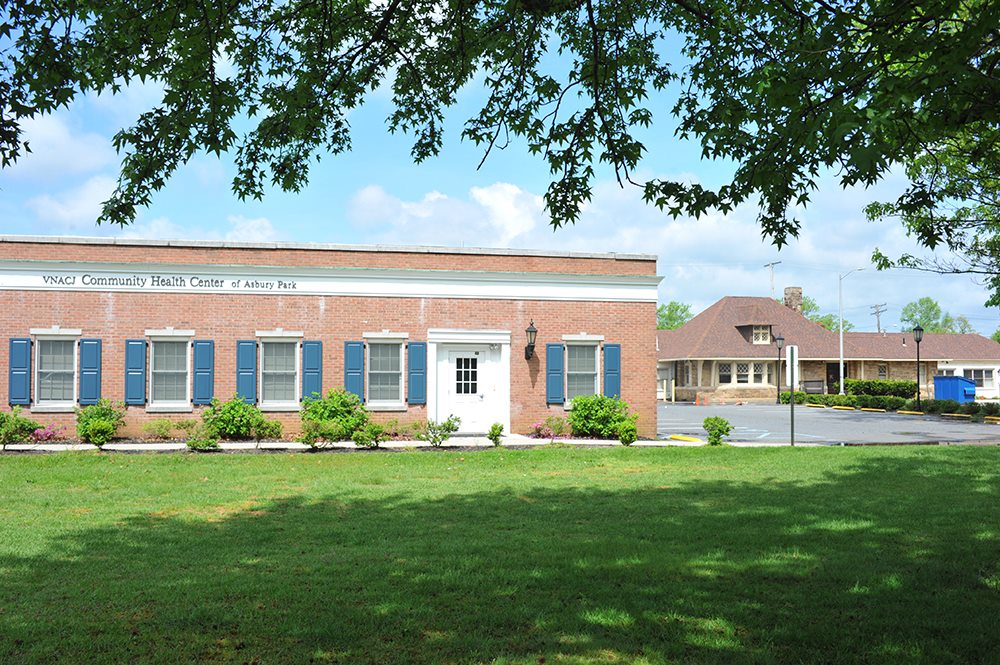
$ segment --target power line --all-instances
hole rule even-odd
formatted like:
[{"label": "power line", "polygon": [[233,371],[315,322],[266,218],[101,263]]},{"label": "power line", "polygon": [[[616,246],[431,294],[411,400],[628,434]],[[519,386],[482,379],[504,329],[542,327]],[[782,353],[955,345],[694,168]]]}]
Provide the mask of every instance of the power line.
[{"label": "power line", "polygon": [[771,297],[773,300],[775,296],[774,275],[774,266],[775,266],[781,263],[781,261],[776,261],[763,265],[764,268],[770,268],[770,281]]},{"label": "power line", "polygon": [[876,318],[876,322],[877,332],[882,332],[880,321],[880,315],[886,311],[886,303],[881,304],[873,305],[870,308],[873,314]]}]

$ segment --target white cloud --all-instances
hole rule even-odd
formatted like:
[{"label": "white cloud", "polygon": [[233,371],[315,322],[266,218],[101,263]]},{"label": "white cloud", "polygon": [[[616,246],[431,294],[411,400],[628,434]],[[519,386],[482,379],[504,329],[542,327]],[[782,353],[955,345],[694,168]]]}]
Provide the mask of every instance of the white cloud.
[{"label": "white cloud", "polygon": [[28,199],[25,204],[35,215],[39,226],[54,226],[57,231],[89,229],[96,230],[96,219],[100,213],[103,202],[108,199],[115,187],[117,181],[107,176],[95,176],[90,178],[81,185],[54,196],[46,194]]},{"label": "white cloud", "polygon": [[982,332],[992,332],[998,323],[996,313],[981,307],[987,294],[966,276],[942,276],[895,270],[880,272],[870,265],[871,252],[876,246],[891,254],[918,251],[896,222],[869,223],[861,209],[869,201],[890,198],[903,187],[900,179],[891,178],[877,188],[842,190],[831,177],[816,194],[810,207],[799,215],[803,223],[800,237],[779,250],[760,234],[755,205],[744,205],[727,215],[709,214],[697,220],[685,216],[675,219],[644,202],[639,188],[603,181],[594,186],[593,197],[576,224],[554,230],[548,223],[540,196],[505,182],[471,189],[466,200],[433,191],[413,201],[401,200],[375,185],[360,190],[350,202],[349,215],[369,243],[531,248],[591,252],[643,253],[659,256],[660,298],[689,303],[697,313],[725,295],[770,296],[771,288],[766,262],[782,261],[775,269],[775,296],[780,298],[785,286],[799,286],[819,303],[824,313],[838,311],[838,275],[863,265],[867,269],[844,279],[845,317],[861,330],[874,330],[876,320],[870,314],[870,305],[887,303],[889,310],[882,318],[883,329],[898,321],[899,312],[906,303],[928,294],[954,315],[965,314]]},{"label": "white cloud", "polygon": [[195,240],[221,240],[233,242],[270,242],[285,239],[285,235],[275,229],[271,221],[266,218],[248,218],[241,215],[233,215],[226,218],[230,228],[224,232],[202,225],[187,226],[175,223],[166,217],[159,217],[146,221],[140,221],[122,230],[119,236],[127,238]]},{"label": "white cloud", "polygon": [[101,169],[115,161],[116,155],[109,139],[94,132],[80,131],[69,124],[70,113],[58,113],[27,119],[22,122],[24,137],[29,144],[31,152],[25,155],[12,167],[5,172],[9,176],[27,179],[34,179],[50,183],[58,181],[67,176],[92,173]]}]

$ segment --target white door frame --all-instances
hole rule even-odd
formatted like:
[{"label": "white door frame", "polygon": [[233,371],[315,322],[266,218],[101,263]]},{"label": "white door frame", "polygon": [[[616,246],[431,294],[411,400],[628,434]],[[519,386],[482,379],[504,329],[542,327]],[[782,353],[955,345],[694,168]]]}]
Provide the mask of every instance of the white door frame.
[{"label": "white door frame", "polygon": [[460,344],[499,345],[500,354],[497,369],[497,398],[500,403],[507,405],[498,420],[504,427],[504,431],[510,433],[510,384],[510,368],[511,356],[510,349],[511,331],[505,330],[431,329],[427,332],[428,351],[427,364],[427,413],[429,419],[439,421],[448,417],[448,413],[439,413],[438,392],[438,347],[442,344]]}]

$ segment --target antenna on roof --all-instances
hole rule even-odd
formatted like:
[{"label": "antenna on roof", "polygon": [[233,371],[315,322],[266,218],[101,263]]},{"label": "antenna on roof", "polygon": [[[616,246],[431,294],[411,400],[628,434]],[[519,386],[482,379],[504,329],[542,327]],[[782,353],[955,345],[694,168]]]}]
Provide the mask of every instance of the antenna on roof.
[{"label": "antenna on roof", "polygon": [[774,266],[780,264],[782,261],[776,261],[763,265],[764,268],[770,268],[770,280],[771,298],[774,299],[775,286],[774,285]]}]

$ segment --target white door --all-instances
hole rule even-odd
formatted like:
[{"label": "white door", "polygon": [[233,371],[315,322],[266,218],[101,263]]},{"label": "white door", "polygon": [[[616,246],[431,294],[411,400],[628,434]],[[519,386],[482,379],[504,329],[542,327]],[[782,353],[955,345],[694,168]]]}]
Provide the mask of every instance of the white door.
[{"label": "white door", "polygon": [[486,433],[493,422],[505,422],[497,389],[499,351],[490,349],[487,345],[450,345],[438,358],[438,420],[445,420],[450,414],[461,418],[459,431],[463,433]]}]

